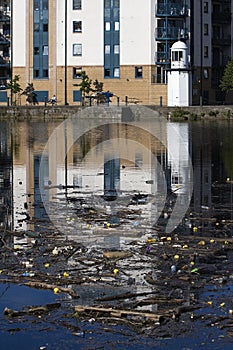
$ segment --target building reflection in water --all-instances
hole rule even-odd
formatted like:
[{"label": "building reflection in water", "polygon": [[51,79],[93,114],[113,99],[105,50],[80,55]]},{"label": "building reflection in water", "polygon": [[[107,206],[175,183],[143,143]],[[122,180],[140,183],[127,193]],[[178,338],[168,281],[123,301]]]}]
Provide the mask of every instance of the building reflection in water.
[{"label": "building reflection in water", "polygon": [[6,122],[1,122],[0,133],[0,226],[1,230],[10,230],[12,227],[12,168],[12,162],[11,139],[11,134]]},{"label": "building reflection in water", "polygon": [[[79,120],[68,120],[64,123],[58,122],[15,122],[12,131],[13,136],[11,149],[11,138],[9,124],[1,122],[1,226],[6,225],[17,230],[29,230],[40,231],[50,221],[57,229],[76,239],[109,244],[120,245],[121,241],[155,233],[157,229],[165,231],[173,212],[173,221],[180,231],[192,232],[193,226],[197,226],[199,235],[217,228],[213,219],[216,214],[213,193],[213,177],[216,178],[217,164],[220,172],[221,165],[212,152],[212,135],[203,130],[204,136],[200,131],[190,133],[190,123],[160,123],[156,120],[130,123],[124,122],[102,120],[98,125],[91,120],[84,118]],[[190,183],[192,179],[192,168],[194,173],[194,182],[191,207],[189,206],[190,192]],[[193,152],[191,171],[188,155]],[[9,213],[13,200],[13,212]]]}]

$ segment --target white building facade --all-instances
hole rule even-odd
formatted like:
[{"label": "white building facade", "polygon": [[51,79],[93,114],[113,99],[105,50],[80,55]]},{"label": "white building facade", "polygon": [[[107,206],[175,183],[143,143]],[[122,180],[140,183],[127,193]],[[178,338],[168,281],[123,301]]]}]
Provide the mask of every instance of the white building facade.
[{"label": "white building facade", "polygon": [[167,105],[167,72],[170,67],[170,50],[173,43],[179,40],[184,41],[188,48],[188,58],[192,74],[192,98],[193,104],[205,103],[212,104],[224,102],[224,97],[219,85],[224,69],[232,54],[232,0],[203,0],[197,1],[183,0],[76,0],[7,0],[11,6],[12,25],[11,38],[11,66],[12,78],[16,74],[20,76],[20,83],[23,88],[30,82],[34,84],[39,104],[55,94],[59,104],[79,104],[81,99],[80,88],[80,72],[84,70],[92,81],[102,82],[104,91],[111,90],[114,94],[113,101],[126,102],[160,105]]}]

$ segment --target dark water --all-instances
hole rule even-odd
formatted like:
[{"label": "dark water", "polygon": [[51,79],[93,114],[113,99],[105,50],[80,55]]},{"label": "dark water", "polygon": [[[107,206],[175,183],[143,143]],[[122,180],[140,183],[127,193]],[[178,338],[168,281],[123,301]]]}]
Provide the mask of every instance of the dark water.
[{"label": "dark water", "polygon": [[[120,249],[127,240],[144,238],[157,228],[167,233],[175,232],[213,237],[232,237],[233,135],[233,122],[216,120],[187,123],[172,123],[165,120],[159,120],[156,115],[147,115],[147,110],[125,110],[122,114],[114,110],[100,115],[94,110],[81,116],[64,121],[0,121],[0,230],[29,230],[41,233],[47,225],[53,225],[57,231],[64,232],[70,238],[80,241],[88,246],[116,248]],[[79,325],[80,331],[73,335],[70,330],[62,325],[57,330],[57,323],[48,316],[47,323],[43,320],[32,323],[22,321],[12,325],[1,315],[0,319],[1,329],[0,337],[1,349],[38,349],[43,346],[47,349],[189,349],[232,349],[232,343],[221,338],[221,334],[212,334],[210,330],[200,334],[197,328],[193,330],[188,338],[158,339],[135,335],[132,330],[122,326],[104,327],[97,323],[93,325],[88,322]],[[2,310],[8,302],[12,307],[20,308],[31,303],[40,304],[52,302],[57,299],[52,292],[45,292],[30,290],[25,287],[0,284],[0,304]],[[105,221],[105,217],[88,224],[82,220],[86,207],[109,215],[111,222]],[[110,237],[101,237],[101,227],[108,225],[120,224],[117,235]],[[115,213],[124,213],[124,208],[134,208],[143,203],[141,213],[131,218],[124,216],[124,220]],[[10,245],[23,247],[25,241],[14,238]],[[52,316],[63,319],[63,315],[59,313]],[[122,235],[127,230],[129,235]],[[83,337],[83,329],[87,333]],[[222,292],[229,293],[228,289]]]}]

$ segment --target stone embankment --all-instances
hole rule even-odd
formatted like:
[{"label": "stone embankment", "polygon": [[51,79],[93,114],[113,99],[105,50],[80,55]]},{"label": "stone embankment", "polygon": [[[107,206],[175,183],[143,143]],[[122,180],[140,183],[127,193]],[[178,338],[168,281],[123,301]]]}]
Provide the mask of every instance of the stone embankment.
[{"label": "stone embankment", "polygon": [[[154,105],[146,106],[131,104],[126,105],[111,105],[116,111],[125,107],[132,108],[133,111],[142,107],[147,107],[158,113],[169,120],[175,121],[179,121],[192,120],[190,121],[205,119],[233,119],[233,105],[209,106],[198,106],[182,107],[152,106]],[[0,119],[27,120],[38,118],[50,119],[64,119],[77,116],[80,112],[82,110],[86,108],[90,108],[89,106],[85,107],[79,106],[46,106],[0,106]],[[108,112],[110,110],[108,106],[101,106],[95,106],[100,109],[102,117],[105,115],[109,117]]]}]

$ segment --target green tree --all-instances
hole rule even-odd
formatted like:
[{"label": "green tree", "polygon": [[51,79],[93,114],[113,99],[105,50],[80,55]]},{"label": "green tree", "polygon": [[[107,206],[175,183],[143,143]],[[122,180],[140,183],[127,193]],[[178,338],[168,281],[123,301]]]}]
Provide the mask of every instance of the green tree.
[{"label": "green tree", "polygon": [[219,86],[220,86],[221,90],[223,91],[230,92],[228,91],[233,90],[233,59],[229,61],[224,70],[223,76]]},{"label": "green tree", "polygon": [[105,103],[106,98],[105,97],[102,93],[103,91],[103,82],[100,82],[96,79],[93,83],[95,89],[94,90],[94,91],[96,94],[97,103]]},{"label": "green tree", "polygon": [[87,95],[89,95],[89,93],[94,91],[91,86],[92,84],[92,80],[90,79],[89,78],[85,71],[81,71],[81,82],[78,84],[72,84],[75,86],[79,86],[82,94],[82,102],[84,103],[86,94]]},{"label": "green tree", "polygon": [[[15,101],[11,101],[12,105],[16,105],[17,103],[17,97],[19,96],[20,92],[22,89],[19,83],[20,76],[19,75],[15,75],[13,79],[7,84],[7,89],[10,89],[11,91],[11,95],[14,96],[14,100]],[[13,100],[13,96],[12,99]]]}]

